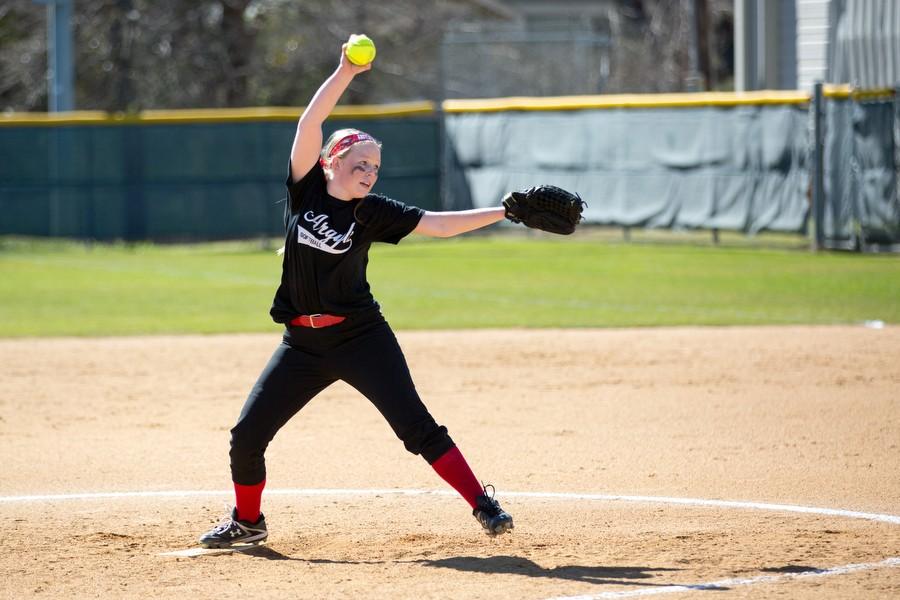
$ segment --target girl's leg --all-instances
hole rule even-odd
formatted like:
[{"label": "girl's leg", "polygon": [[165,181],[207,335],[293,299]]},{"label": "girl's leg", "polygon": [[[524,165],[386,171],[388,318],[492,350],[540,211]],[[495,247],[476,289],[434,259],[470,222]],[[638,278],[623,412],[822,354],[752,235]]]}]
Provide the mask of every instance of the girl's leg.
[{"label": "girl's leg", "polygon": [[236,425],[231,430],[231,444],[230,455],[232,479],[234,483],[238,520],[254,522],[259,518],[261,497],[266,477],[265,450],[279,429],[317,394],[337,379],[324,374],[321,360],[283,342],[276,350],[248,396]]},{"label": "girl's leg", "polygon": [[477,498],[484,494],[484,489],[475,476],[459,449],[455,445],[435,461],[431,465],[438,475],[459,493],[470,505],[474,510],[477,506]]},{"label": "girl's leg", "polygon": [[416,392],[405,358],[393,332],[386,324],[341,350],[340,355],[333,358],[335,372],[345,381],[363,394],[375,405],[410,452],[422,455],[438,474],[475,509],[478,496],[484,495],[484,489],[443,426],[438,426]]},{"label": "girl's leg", "polygon": [[261,498],[265,485],[265,479],[259,483],[254,485],[244,485],[234,482],[233,484],[235,495],[235,508],[236,518],[243,521],[254,523],[258,520],[261,513],[260,509],[261,505]]}]

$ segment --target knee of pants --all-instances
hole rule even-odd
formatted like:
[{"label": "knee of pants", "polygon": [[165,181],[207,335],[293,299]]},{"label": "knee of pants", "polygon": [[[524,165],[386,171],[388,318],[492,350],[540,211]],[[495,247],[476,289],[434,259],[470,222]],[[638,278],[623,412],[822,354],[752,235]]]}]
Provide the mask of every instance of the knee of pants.
[{"label": "knee of pants", "polygon": [[236,483],[243,485],[255,485],[266,478],[265,461],[264,456],[269,440],[262,436],[249,434],[237,426],[231,430],[230,454],[230,462],[232,474],[232,480]]},{"label": "knee of pants", "polygon": [[407,450],[414,454],[421,454],[430,465],[455,445],[449,435],[446,427],[437,425],[433,419],[427,419],[412,426],[403,431],[399,436]]}]

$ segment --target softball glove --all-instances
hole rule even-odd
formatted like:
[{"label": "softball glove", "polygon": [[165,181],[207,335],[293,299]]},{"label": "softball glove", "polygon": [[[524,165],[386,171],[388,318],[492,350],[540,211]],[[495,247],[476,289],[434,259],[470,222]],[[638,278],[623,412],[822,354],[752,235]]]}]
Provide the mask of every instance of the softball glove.
[{"label": "softball glove", "polygon": [[505,209],[505,217],[515,223],[522,223],[528,227],[553,233],[567,235],[573,233],[577,224],[581,221],[585,202],[577,195],[552,185],[540,185],[523,191],[511,192],[504,197],[502,203]]}]

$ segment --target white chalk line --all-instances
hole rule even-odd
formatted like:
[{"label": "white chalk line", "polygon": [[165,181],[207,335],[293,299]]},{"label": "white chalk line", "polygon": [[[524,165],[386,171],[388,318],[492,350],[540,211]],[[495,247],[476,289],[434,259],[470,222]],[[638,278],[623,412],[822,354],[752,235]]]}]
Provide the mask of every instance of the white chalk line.
[{"label": "white chalk line", "polygon": [[160,553],[159,556],[189,557],[189,558],[206,555],[229,554],[248,550],[259,547],[257,544],[237,547],[227,548],[210,548],[196,547],[180,550]]},{"label": "white chalk line", "polygon": [[[681,505],[800,513],[857,519],[895,524],[900,524],[900,516],[840,509],[771,503],[668,497],[577,493],[531,492],[504,492],[503,497],[511,497]],[[879,562],[851,564],[801,572],[743,578],[732,578],[692,584],[666,586],[634,590],[604,592],[597,594],[555,597],[547,600],[598,600],[610,598],[624,598],[707,590],[789,581],[794,579],[833,576],[882,568],[900,567],[900,557],[891,557]],[[58,501],[77,500],[143,498],[179,498],[205,496],[231,496],[234,492],[219,490],[174,490],[170,491],[146,491],[0,496],[0,503],[54,502]],[[420,495],[457,496],[455,492],[443,490],[397,489],[266,489],[267,496],[345,496]],[[245,548],[223,550],[193,548],[160,554],[164,556],[194,556],[240,551]]]},{"label": "white chalk line", "polygon": [[[503,497],[542,498],[549,499],[668,504],[743,509],[812,514],[900,524],[900,516],[840,509],[784,504],[690,498],[555,492],[513,492],[502,492]],[[33,502],[47,502],[76,500],[143,498],[177,498],[207,496],[230,496],[234,493],[229,490],[173,490],[169,491],[142,491],[0,496],[0,503]],[[369,496],[392,495],[420,495],[457,496],[455,492],[443,490],[401,489],[392,488],[382,489],[274,489],[265,491],[266,496]]]},{"label": "white chalk line", "polygon": [[776,575],[767,575],[745,578],[732,578],[694,584],[676,585],[617,592],[603,592],[596,594],[552,597],[546,600],[599,600],[606,599],[639,597],[684,592],[710,590],[722,590],[737,587],[768,583],[778,583],[790,580],[834,576],[889,567],[900,567],[900,557],[892,557],[879,562],[850,564],[824,569],[817,569],[806,571]]}]

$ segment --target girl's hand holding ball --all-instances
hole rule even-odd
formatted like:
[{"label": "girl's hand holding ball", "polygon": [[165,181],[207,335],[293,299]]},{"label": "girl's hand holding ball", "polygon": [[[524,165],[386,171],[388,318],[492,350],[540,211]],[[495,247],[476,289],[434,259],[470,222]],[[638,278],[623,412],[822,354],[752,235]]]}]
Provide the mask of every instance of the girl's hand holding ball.
[{"label": "girl's hand holding ball", "polygon": [[372,40],[367,36],[363,34],[352,34],[344,46],[344,52],[348,60],[353,64],[357,66],[369,66],[376,56],[376,49]]}]

